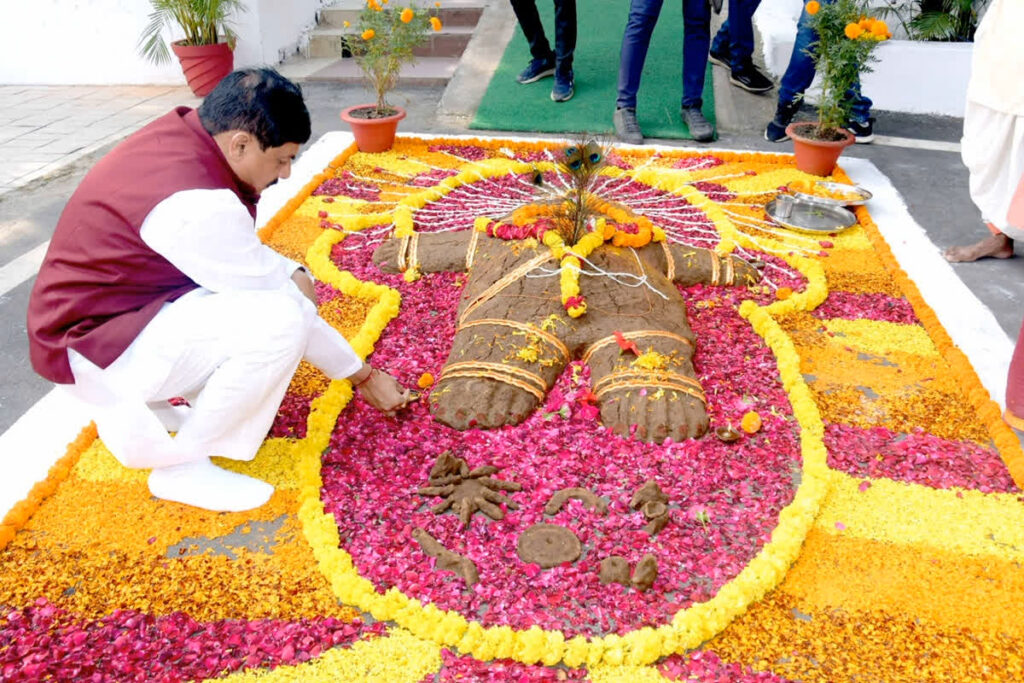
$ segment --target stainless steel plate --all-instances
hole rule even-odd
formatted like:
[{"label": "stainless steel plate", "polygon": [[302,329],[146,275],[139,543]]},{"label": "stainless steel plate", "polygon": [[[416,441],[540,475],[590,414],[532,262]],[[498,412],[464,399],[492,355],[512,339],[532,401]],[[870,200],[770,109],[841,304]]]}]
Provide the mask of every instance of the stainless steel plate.
[{"label": "stainless steel plate", "polygon": [[789,215],[785,217],[778,216],[777,201],[772,199],[765,207],[767,215],[775,222],[784,227],[800,231],[815,233],[828,233],[839,232],[853,226],[857,221],[856,216],[850,211],[840,206],[831,206],[818,203],[810,203],[799,200],[794,201]]},{"label": "stainless steel plate", "polygon": [[814,184],[830,191],[854,194],[858,195],[857,199],[839,200],[792,190],[793,195],[801,200],[812,203],[839,207],[846,206],[857,206],[865,204],[873,195],[867,190],[858,186],[834,182],[818,181]]}]

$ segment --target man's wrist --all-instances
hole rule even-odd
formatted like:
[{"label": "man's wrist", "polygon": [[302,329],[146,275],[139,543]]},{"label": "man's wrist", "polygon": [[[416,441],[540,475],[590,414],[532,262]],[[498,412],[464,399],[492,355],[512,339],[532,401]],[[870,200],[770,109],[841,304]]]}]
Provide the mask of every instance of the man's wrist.
[{"label": "man's wrist", "polygon": [[368,364],[364,364],[363,367],[349,378],[349,379],[355,389],[369,380],[373,373],[373,368]]}]

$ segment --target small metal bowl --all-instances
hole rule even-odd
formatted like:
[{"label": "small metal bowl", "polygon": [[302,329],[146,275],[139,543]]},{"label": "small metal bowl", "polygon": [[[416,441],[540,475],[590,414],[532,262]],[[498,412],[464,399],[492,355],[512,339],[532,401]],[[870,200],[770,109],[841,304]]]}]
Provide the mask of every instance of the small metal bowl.
[{"label": "small metal bowl", "polygon": [[824,205],[841,207],[850,206],[857,206],[865,204],[873,195],[867,190],[858,186],[835,182],[817,181],[815,185],[829,191],[849,193],[857,198],[839,200],[793,190],[792,194],[797,198],[806,202]]}]

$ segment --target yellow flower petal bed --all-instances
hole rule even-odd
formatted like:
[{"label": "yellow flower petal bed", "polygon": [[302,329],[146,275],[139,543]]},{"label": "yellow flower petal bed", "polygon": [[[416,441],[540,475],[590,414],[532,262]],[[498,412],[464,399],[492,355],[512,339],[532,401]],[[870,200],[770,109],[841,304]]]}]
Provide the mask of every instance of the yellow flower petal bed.
[{"label": "yellow flower petal bed", "polygon": [[[837,426],[923,432],[940,439],[995,445],[1015,483],[1024,482],[1024,454],[964,358],[893,258],[864,206],[857,209],[859,226],[821,242],[777,230],[757,207],[788,183],[807,179],[786,155],[631,150],[620,157],[635,170],[607,167],[607,178],[625,177],[679,197],[701,210],[718,232],[720,255],[750,248],[772,254],[805,277],[805,285],[767,303],[743,302],[738,311],[771,349],[801,434],[799,485],[760,552],[709,600],[680,610],[665,623],[620,634],[568,638],[560,632],[484,625],[389,589],[385,592],[360,576],[321,500],[320,458],[353,391],[347,381],[330,382],[311,366],[301,366],[288,393],[311,403],[304,438],[269,438],[253,463],[219,463],[270,481],[278,488],[271,502],[251,514],[214,514],[156,501],[148,495],[144,473],[124,470],[88,429],[26,501],[7,514],[0,530],[0,605],[29,606],[38,598],[83,617],[102,617],[115,607],[153,614],[184,612],[198,620],[333,617],[348,621],[360,611],[394,624],[384,635],[329,649],[305,663],[243,669],[226,679],[416,681],[438,672],[458,679],[466,660],[502,659],[506,666],[583,668],[591,681],[659,681],[711,670],[732,672],[737,680],[762,670],[793,679],[826,681],[873,675],[885,680],[1008,680],[1021,672],[1024,629],[1018,625],[1024,514],[1019,492],[986,492],[856,476],[830,466],[829,431]],[[392,227],[397,235],[414,234],[417,213],[451,192],[485,178],[553,168],[548,161],[520,159],[550,148],[547,142],[400,138],[392,152],[370,155],[347,149],[277,214],[259,233],[266,244],[308,265],[318,281],[339,292],[320,311],[365,358],[401,308],[399,292],[338,269],[331,252],[354,232]],[[811,315],[836,292],[904,299],[920,323]],[[563,298],[579,296],[579,258],[598,245],[550,245],[561,254]],[[374,200],[312,195],[325,181],[343,176],[380,187]],[[638,367],[659,369],[666,359],[651,350],[634,358]],[[716,200],[693,183],[713,183],[731,194]],[[441,170],[433,187],[408,181]],[[459,157],[465,147],[481,151],[483,158]],[[840,170],[833,179],[850,182]]]}]

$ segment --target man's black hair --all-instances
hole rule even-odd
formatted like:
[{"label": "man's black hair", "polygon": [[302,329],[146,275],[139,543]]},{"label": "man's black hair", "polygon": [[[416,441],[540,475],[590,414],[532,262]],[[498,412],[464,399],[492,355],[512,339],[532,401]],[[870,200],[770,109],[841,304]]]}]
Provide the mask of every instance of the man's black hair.
[{"label": "man's black hair", "polygon": [[262,149],[281,146],[287,143],[305,144],[311,134],[311,122],[299,86],[269,68],[250,68],[237,70],[227,75],[206,97],[198,109],[201,124],[212,135],[233,130],[240,130],[252,134],[258,141]]}]

